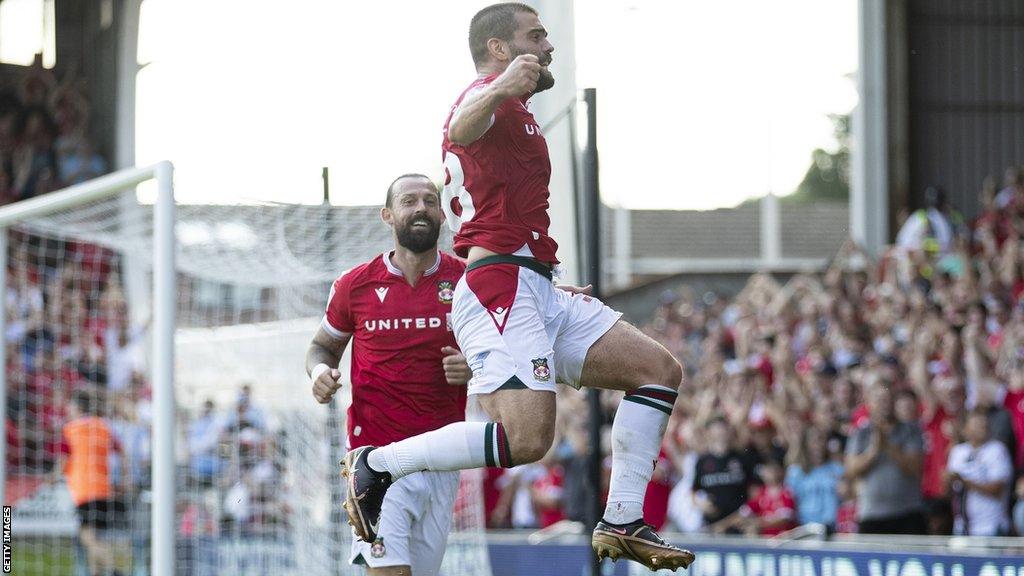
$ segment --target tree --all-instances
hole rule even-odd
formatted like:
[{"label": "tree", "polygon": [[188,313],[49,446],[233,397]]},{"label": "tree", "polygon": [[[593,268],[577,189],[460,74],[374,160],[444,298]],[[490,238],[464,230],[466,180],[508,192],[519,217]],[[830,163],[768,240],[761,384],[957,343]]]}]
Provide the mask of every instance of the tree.
[{"label": "tree", "polygon": [[850,136],[850,114],[828,115],[834,126],[834,135],[838,145],[835,153],[819,148],[812,151],[812,161],[803,179],[794,193],[781,198],[783,202],[797,203],[821,201],[848,201],[851,169],[849,144]]}]

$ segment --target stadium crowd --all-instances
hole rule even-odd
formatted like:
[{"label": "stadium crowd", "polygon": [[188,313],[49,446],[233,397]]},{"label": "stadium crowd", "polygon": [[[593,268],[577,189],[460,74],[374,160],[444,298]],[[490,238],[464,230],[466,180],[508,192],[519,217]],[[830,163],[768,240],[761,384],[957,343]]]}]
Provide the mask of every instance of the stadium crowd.
[{"label": "stadium crowd", "polygon": [[[682,290],[664,294],[654,316],[641,327],[680,359],[688,371],[647,495],[646,518],[652,525],[680,530],[774,535],[801,524],[820,523],[837,532],[1024,534],[1024,173],[1011,167],[1000,190],[987,180],[980,194],[981,215],[968,224],[946,203],[941,190],[928,189],[925,208],[906,216],[895,245],[876,262],[848,241],[824,274],[796,274],[782,283],[765,274],[754,275],[735,298]],[[5,422],[10,476],[62,476],[61,460],[71,454],[65,427],[76,418],[102,416],[110,429],[109,467],[97,466],[94,479],[102,497],[126,503],[125,521],[138,525],[137,553],[144,553],[146,494],[149,487],[150,388],[143,374],[142,342],[148,325],[131,319],[115,254],[96,246],[11,233],[5,301],[8,390]],[[244,386],[234,406],[220,413],[209,400],[197,415],[183,415],[186,497],[179,502],[180,535],[197,545],[193,555],[202,563],[204,540],[220,534],[273,535],[288,525],[289,510],[278,497],[283,468],[279,438]],[[0,204],[29,198],[100,175],[108,169],[89,141],[89,106],[80,83],[58,80],[38,65],[0,79]],[[540,463],[489,472],[484,498],[490,527],[547,527],[563,519],[582,520],[594,497],[586,483],[588,446],[585,395],[562,390],[556,444]],[[605,449],[619,394],[602,393]],[[88,401],[68,413],[74,398]],[[67,477],[72,492],[86,489]]]},{"label": "stadium crowd", "polygon": [[[668,525],[680,531],[773,535],[802,524],[817,523],[839,532],[1003,535],[1024,533],[1024,263],[1024,173],[1011,167],[1000,191],[987,179],[980,194],[982,213],[968,224],[946,203],[941,189],[928,189],[925,208],[906,216],[896,244],[876,262],[848,241],[824,274],[796,274],[782,283],[765,274],[755,274],[733,299],[681,290],[666,293],[644,331],[659,340],[684,363],[687,373],[647,495],[646,519],[657,527]],[[583,482],[586,472],[586,410],[584,395],[564,390],[559,396],[561,421],[555,446],[542,462],[502,473],[493,470],[486,500],[491,527],[545,527],[561,519],[584,520],[588,498]],[[606,437],[619,395],[603,392]]]},{"label": "stadium crowd", "polygon": [[[7,290],[4,296],[7,397],[5,424],[8,496],[15,501],[50,483],[66,485],[86,527],[117,528],[130,537],[135,574],[145,573],[150,489],[151,389],[145,375],[144,341],[149,322],[131,319],[116,253],[95,245],[40,236],[16,230],[9,233]],[[212,575],[211,553],[201,545],[213,534],[265,535],[281,528],[289,515],[278,490],[282,467],[281,452],[261,410],[252,404],[248,386],[241,387],[236,405],[218,413],[209,402],[198,415],[181,414],[189,454],[180,468],[183,484],[179,532],[192,559],[183,563],[187,570],[196,565]],[[0,68],[0,205],[30,198],[102,175],[108,170],[105,160],[95,152],[89,136],[90,110],[83,85],[69,78],[59,82],[50,71],[38,66]],[[111,552],[81,531],[80,565]]]}]

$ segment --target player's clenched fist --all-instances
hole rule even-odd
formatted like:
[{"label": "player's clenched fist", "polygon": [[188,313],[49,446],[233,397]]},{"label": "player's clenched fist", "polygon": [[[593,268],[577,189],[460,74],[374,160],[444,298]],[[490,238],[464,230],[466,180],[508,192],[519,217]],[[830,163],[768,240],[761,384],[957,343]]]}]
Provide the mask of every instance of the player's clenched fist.
[{"label": "player's clenched fist", "polygon": [[324,364],[319,364],[313,371],[311,375],[313,396],[319,403],[324,404],[329,403],[333,396],[341,386],[340,379],[340,371],[335,368],[330,368]]},{"label": "player's clenched fist", "polygon": [[516,57],[509,66],[493,83],[494,88],[509,97],[517,97],[527,94],[532,94],[536,89],[542,68],[536,55],[530,54],[523,54]]},{"label": "player's clenched fist", "polygon": [[466,385],[472,377],[472,373],[469,367],[465,357],[459,350],[449,346],[441,348],[444,355],[443,362],[443,366],[447,382],[452,385]]}]

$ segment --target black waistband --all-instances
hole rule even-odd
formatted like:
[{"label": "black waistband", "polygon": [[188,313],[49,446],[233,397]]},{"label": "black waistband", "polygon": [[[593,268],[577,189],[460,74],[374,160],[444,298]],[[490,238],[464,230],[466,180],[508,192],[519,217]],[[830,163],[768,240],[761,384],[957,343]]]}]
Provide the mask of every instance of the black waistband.
[{"label": "black waistband", "polygon": [[532,258],[510,255],[492,255],[477,260],[467,266],[467,272],[480,267],[497,264],[513,264],[530,269],[545,277],[550,281],[553,277],[551,267]]}]

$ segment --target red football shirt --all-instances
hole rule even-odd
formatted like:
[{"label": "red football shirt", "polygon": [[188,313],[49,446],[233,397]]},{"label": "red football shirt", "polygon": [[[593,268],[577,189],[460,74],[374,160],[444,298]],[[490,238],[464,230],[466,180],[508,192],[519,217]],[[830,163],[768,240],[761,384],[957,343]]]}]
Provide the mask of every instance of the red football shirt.
[{"label": "red football shirt", "polygon": [[464,147],[448,141],[448,128],[453,115],[467,95],[493,81],[497,77],[493,75],[475,80],[460,96],[452,107],[444,126],[442,156],[445,168],[445,183],[441,198],[448,222],[455,233],[454,249],[457,255],[466,256],[470,247],[479,246],[501,254],[526,253],[522,248],[527,247],[534,258],[543,262],[556,263],[557,244],[548,234],[550,219],[548,213],[551,166],[546,142],[534,117],[527,108],[527,98],[510,98],[503,102],[494,113],[493,122],[483,136]]},{"label": "red football shirt", "polygon": [[947,496],[946,484],[943,479],[947,465],[949,452],[952,445],[952,439],[955,432],[955,419],[951,416],[941,406],[936,408],[930,421],[924,423],[923,431],[924,443],[923,471],[921,485],[923,495],[927,498],[942,498]]},{"label": "red football shirt", "polygon": [[760,533],[765,536],[773,536],[791,529],[797,526],[796,518],[795,501],[789,489],[777,487],[774,490],[765,486],[757,488],[752,498],[748,501],[747,506],[754,515],[760,518],[777,519],[786,519],[786,522],[770,527],[764,527]]},{"label": "red football shirt", "polygon": [[670,473],[673,469],[671,461],[662,448],[659,452],[655,467],[659,467],[669,473],[661,474],[656,474],[648,484],[646,489],[643,507],[643,515],[645,520],[657,530],[662,528],[667,518],[667,514],[669,498],[674,485]]},{"label": "red football shirt", "polygon": [[1017,391],[1008,391],[1004,399],[1004,405],[1011,417],[1017,441],[1017,452],[1014,456],[1015,465],[1019,469],[1024,468],[1024,390]]},{"label": "red football shirt", "polygon": [[384,445],[465,419],[466,387],[449,385],[444,378],[441,347],[456,345],[450,322],[452,296],[457,282],[463,273],[465,264],[452,256],[440,254],[437,263],[425,272],[415,286],[410,286],[399,269],[390,262],[390,254],[384,254],[345,273],[334,282],[322,326],[334,336],[352,335],[351,376],[353,401],[348,411],[348,440],[351,448],[367,445]]}]

